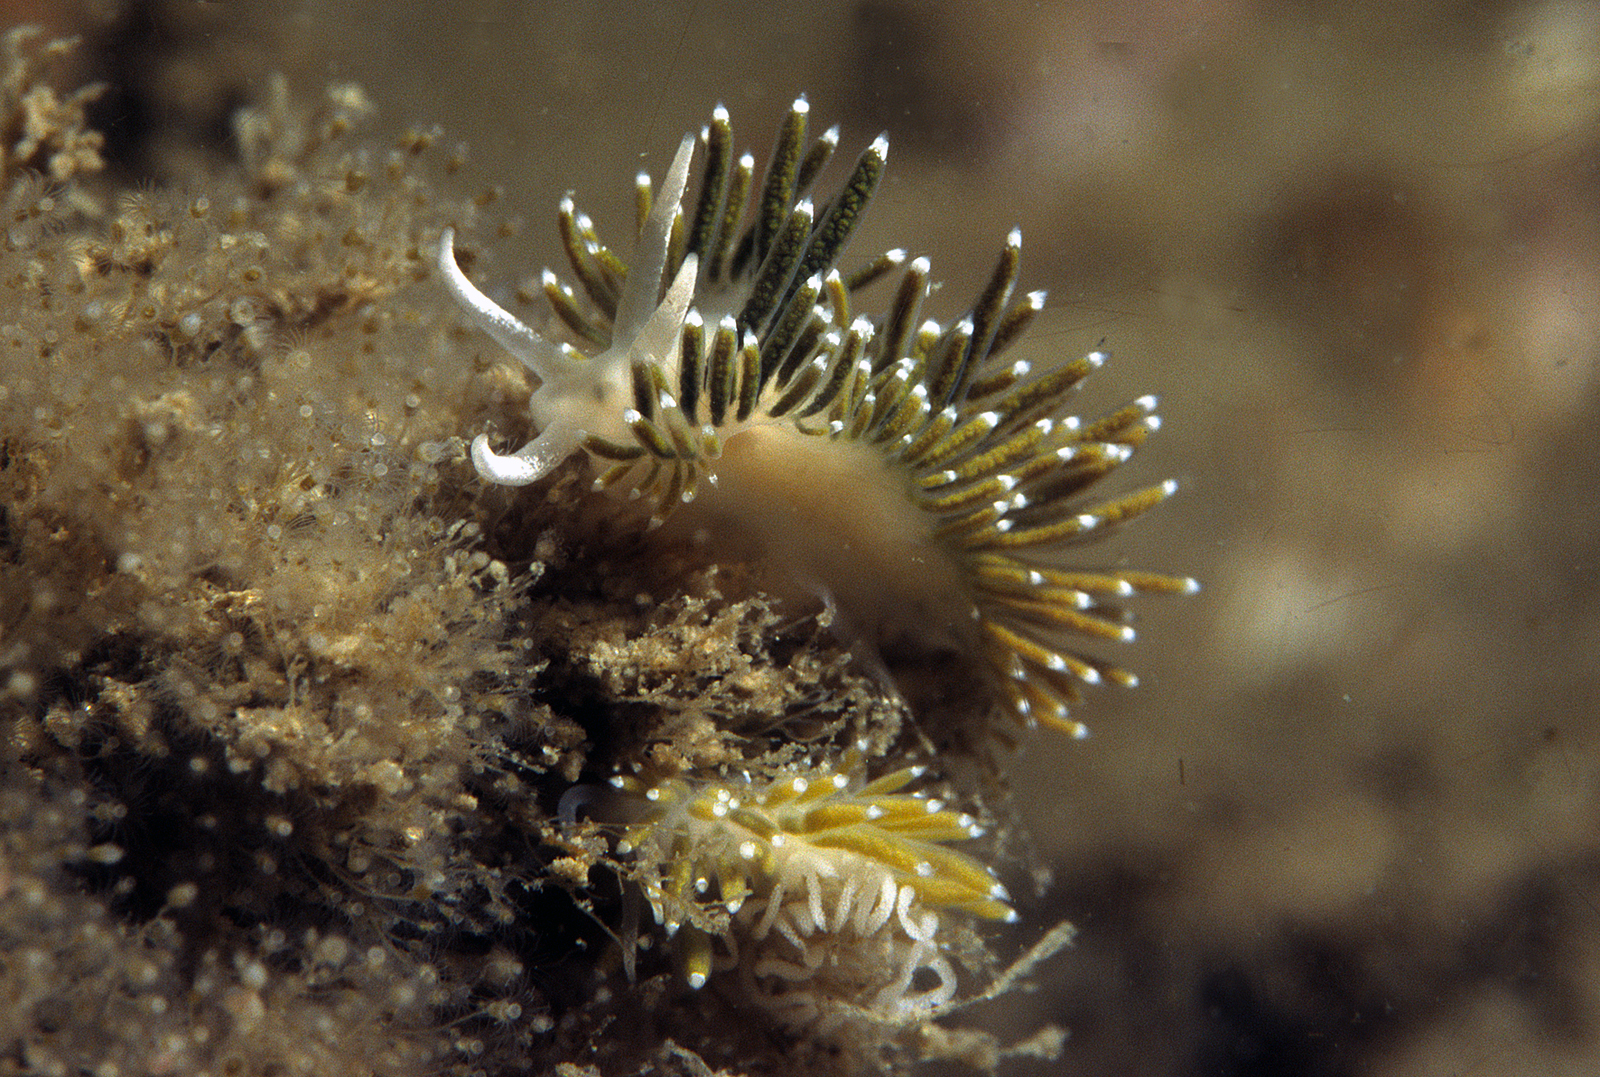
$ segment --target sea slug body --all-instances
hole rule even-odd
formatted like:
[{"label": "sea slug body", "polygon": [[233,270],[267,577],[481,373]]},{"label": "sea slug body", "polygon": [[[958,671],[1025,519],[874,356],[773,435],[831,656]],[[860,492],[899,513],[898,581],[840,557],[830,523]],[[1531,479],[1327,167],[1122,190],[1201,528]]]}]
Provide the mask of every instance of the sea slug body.
[{"label": "sea slug body", "polygon": [[[1006,889],[986,866],[947,845],[982,835],[976,820],[921,792],[904,791],[923,774],[923,767],[908,767],[866,783],[860,777],[861,752],[848,753],[845,771],[815,769],[762,782],[749,777],[693,784],[679,777],[649,784],[632,777],[615,777],[612,784],[637,804],[617,851],[653,868],[640,881],[657,921],[677,940],[689,985],[701,987],[718,964],[741,969],[754,997],[803,1024],[818,1017],[811,1009],[824,997],[846,998],[896,1022],[928,1014],[952,999],[956,976],[942,950],[938,909],[991,920],[1015,921]],[[712,950],[715,938],[726,948],[721,962]],[[935,983],[919,990],[913,984],[929,976]]]},{"label": "sea slug body", "polygon": [[[1086,734],[1070,712],[1083,685],[1136,683],[1133,674],[1078,649],[1072,638],[1126,643],[1135,635],[1118,603],[1137,592],[1192,593],[1192,579],[1118,568],[1066,568],[1060,552],[1147,512],[1175,491],[1171,480],[1105,500],[1086,499],[1088,489],[1127,460],[1160,424],[1150,395],[1087,422],[1065,412],[1067,399],[1108,357],[1099,351],[1048,368],[1002,357],[1044,306],[1043,292],[1015,295],[1022,237],[1013,230],[988,281],[966,313],[944,324],[921,315],[930,287],[930,262],[892,250],[845,274],[835,267],[884,170],[889,144],[881,135],[868,146],[837,193],[818,199],[812,188],[839,141],[836,128],[807,141],[808,106],[801,97],[787,115],[760,183],[750,153],[735,158],[728,114],[720,105],[698,140],[703,149],[697,198],[685,202],[697,139],[686,136],[658,188],[639,176],[637,239],[626,262],[600,241],[589,219],[564,198],[557,219],[576,290],[546,271],[542,285],[553,314],[548,332],[527,326],[480,291],[457,266],[452,231],[443,232],[438,261],[444,282],[471,319],[539,378],[528,405],[537,436],[503,456],[480,434],[471,449],[476,469],[488,481],[516,486],[534,482],[580,451],[602,466],[596,485],[646,500],[654,517],[753,545],[789,576],[791,589],[825,594],[858,632],[897,618],[917,623],[977,658],[1003,708],[1018,721]],[[853,311],[857,292],[894,275],[899,278],[885,313],[868,317]]]}]

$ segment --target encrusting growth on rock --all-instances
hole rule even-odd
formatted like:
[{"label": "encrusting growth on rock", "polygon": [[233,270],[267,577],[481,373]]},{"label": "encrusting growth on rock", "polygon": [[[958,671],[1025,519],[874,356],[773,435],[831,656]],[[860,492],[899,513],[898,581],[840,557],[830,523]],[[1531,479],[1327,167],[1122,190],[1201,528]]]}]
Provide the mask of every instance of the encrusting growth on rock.
[{"label": "encrusting growth on rock", "polygon": [[26,172],[36,173],[54,183],[64,183],[77,177],[93,175],[102,169],[103,136],[86,125],[85,107],[104,93],[105,85],[97,84],[83,87],[62,98],[45,82],[44,75],[72,50],[75,42],[59,40],[39,44],[42,34],[38,27],[20,26],[5,32],[3,47],[4,74],[0,78],[0,131],[5,132],[0,147],[0,182],[11,183]]}]

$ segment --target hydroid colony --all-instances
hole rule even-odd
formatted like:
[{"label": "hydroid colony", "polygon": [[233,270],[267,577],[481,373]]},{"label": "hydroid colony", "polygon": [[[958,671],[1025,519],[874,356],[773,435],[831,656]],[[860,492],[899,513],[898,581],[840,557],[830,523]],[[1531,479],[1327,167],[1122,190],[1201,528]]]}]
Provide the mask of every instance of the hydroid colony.
[{"label": "hydroid colony", "polygon": [[[846,273],[837,266],[886,165],[887,138],[872,141],[835,194],[820,199],[815,182],[837,147],[837,128],[808,141],[806,99],[792,105],[759,183],[751,153],[735,158],[728,114],[720,105],[702,133],[698,196],[685,201],[697,139],[685,136],[658,188],[638,176],[636,235],[625,258],[606,244],[568,196],[557,219],[575,289],[547,270],[541,279],[551,323],[533,329],[492,301],[458,267],[451,230],[443,232],[438,260],[444,281],[471,318],[538,378],[528,405],[537,435],[509,455],[477,435],[471,457],[483,479],[516,487],[540,481],[575,454],[597,464],[596,486],[644,503],[651,529],[669,521],[711,548],[754,549],[774,590],[832,604],[867,649],[884,623],[897,619],[965,650],[985,672],[995,703],[1019,722],[1086,734],[1071,710],[1083,685],[1136,683],[1133,674],[1083,649],[1077,641],[1129,642],[1135,634],[1116,601],[1140,592],[1191,593],[1195,581],[1147,571],[1065,567],[1062,552],[1144,513],[1174,492],[1170,481],[1099,501],[1085,497],[1160,425],[1150,396],[1086,422],[1064,410],[1078,384],[1107,360],[1101,351],[1043,369],[1005,354],[1044,306],[1042,291],[1016,296],[1021,234],[1013,230],[986,285],[965,313],[945,324],[922,316],[930,285],[930,262],[891,250]],[[1001,920],[1012,916],[1004,887],[976,860],[947,846],[978,835],[976,823],[924,794],[903,791],[923,770],[899,769],[873,779],[853,752],[843,767],[801,766],[766,774],[615,776],[629,803],[612,809],[627,825],[615,852],[628,858],[658,922],[678,940],[689,983],[700,987],[718,966],[739,969],[748,994],[794,1022],[838,1021],[842,1007],[896,1025],[929,1016],[957,991],[937,909]],[[859,292],[897,276],[886,311],[876,317],[855,312]]]}]

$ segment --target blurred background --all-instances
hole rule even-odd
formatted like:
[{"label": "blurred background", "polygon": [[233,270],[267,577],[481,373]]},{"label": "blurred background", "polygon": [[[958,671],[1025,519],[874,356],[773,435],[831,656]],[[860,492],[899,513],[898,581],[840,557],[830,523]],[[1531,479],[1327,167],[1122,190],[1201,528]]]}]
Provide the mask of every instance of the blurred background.
[{"label": "blurred background", "polygon": [[903,246],[934,261],[936,315],[955,314],[980,285],[1011,226],[1023,229],[1023,287],[1049,289],[1047,311],[1019,348],[1038,363],[1105,345],[1115,360],[1084,388],[1085,414],[1157,391],[1166,425],[1128,469],[1127,485],[1176,476],[1182,492],[1104,554],[1204,581],[1196,599],[1145,601],[1140,641],[1123,657],[1145,684],[1089,700],[1090,741],[1028,736],[1014,770],[1033,860],[1008,878],[1025,914],[1014,951],[1064,917],[1081,928],[1077,946],[1047,965],[1036,993],[1009,997],[982,1016],[1009,1041],[1053,1021],[1072,1031],[1061,1063],[1013,1063],[1009,1072],[1154,1075],[1589,1074],[1600,1072],[1600,796],[1596,661],[1600,651],[1600,454],[1596,430],[1600,323],[1600,8],[1586,0],[1253,3],[1248,0],[939,3],[898,0],[780,4],[543,2],[47,3],[5,3],[4,17],[86,35],[86,76],[115,83],[99,112],[113,166],[143,180],[184,184],[195,148],[225,143],[227,116],[281,70],[307,95],[331,80],[360,82],[378,103],[380,137],[435,123],[471,149],[462,187],[501,186],[504,211],[525,224],[497,248],[494,272],[525,277],[558,258],[553,210],[568,189],[610,235],[630,221],[633,173],[661,171],[680,137],[725,102],[739,143],[762,157],[776,121],[803,90],[818,124],[840,123],[846,156],[886,129],[891,164],[854,249]]}]

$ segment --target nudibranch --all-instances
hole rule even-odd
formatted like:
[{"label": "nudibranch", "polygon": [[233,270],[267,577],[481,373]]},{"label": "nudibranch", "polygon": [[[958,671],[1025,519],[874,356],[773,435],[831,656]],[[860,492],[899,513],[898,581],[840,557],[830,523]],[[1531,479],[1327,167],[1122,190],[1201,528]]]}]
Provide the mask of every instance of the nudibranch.
[{"label": "nudibranch", "polygon": [[[648,785],[632,777],[614,777],[613,786],[640,802],[617,850],[653,868],[639,881],[657,921],[677,940],[689,985],[701,987],[717,966],[738,967],[755,988],[747,994],[779,1011],[802,1011],[823,997],[850,999],[898,1022],[928,1014],[954,997],[957,979],[940,941],[939,909],[991,920],[1016,921],[1006,889],[987,866],[948,845],[983,833],[974,819],[921,792],[905,791],[925,770],[910,766],[865,783],[859,776],[861,752],[847,753],[845,770],[758,780],[750,776],[707,783],[674,778]],[[816,1014],[797,1012],[790,1016],[805,1022]],[[719,938],[727,953],[713,953]],[[818,979],[835,981],[820,991]]]},{"label": "nudibranch", "polygon": [[[1074,640],[1130,641],[1135,633],[1118,601],[1139,592],[1192,593],[1193,579],[1114,567],[1070,567],[1062,552],[1144,513],[1175,491],[1171,480],[1100,501],[1085,493],[1130,456],[1160,424],[1150,395],[1086,422],[1064,409],[1080,382],[1107,361],[1103,351],[1047,367],[1004,356],[1044,306],[1043,291],[1016,296],[1021,232],[1012,231],[985,286],[965,313],[945,323],[921,316],[930,288],[930,262],[891,250],[844,274],[836,266],[886,166],[887,137],[872,141],[838,191],[819,201],[812,188],[838,144],[837,127],[808,140],[808,104],[802,96],[786,116],[759,184],[752,155],[734,156],[731,125],[721,105],[699,137],[685,136],[659,187],[638,176],[636,237],[626,261],[600,240],[590,219],[565,197],[557,221],[576,290],[546,270],[542,287],[552,313],[546,329],[529,327],[485,295],[458,267],[451,230],[442,235],[438,263],[445,283],[470,318],[539,379],[528,404],[537,436],[504,456],[481,434],[472,443],[473,462],[484,480],[513,486],[536,482],[573,454],[584,453],[602,468],[595,485],[646,500],[656,524],[666,520],[749,544],[789,575],[789,587],[826,597],[858,633],[898,618],[938,634],[980,659],[1001,705],[1018,721],[1086,734],[1070,712],[1083,685],[1136,682],[1132,673],[1083,651]],[[862,316],[852,306],[863,288],[898,276],[884,314]],[[703,147],[697,198],[685,200],[697,142]]]}]

